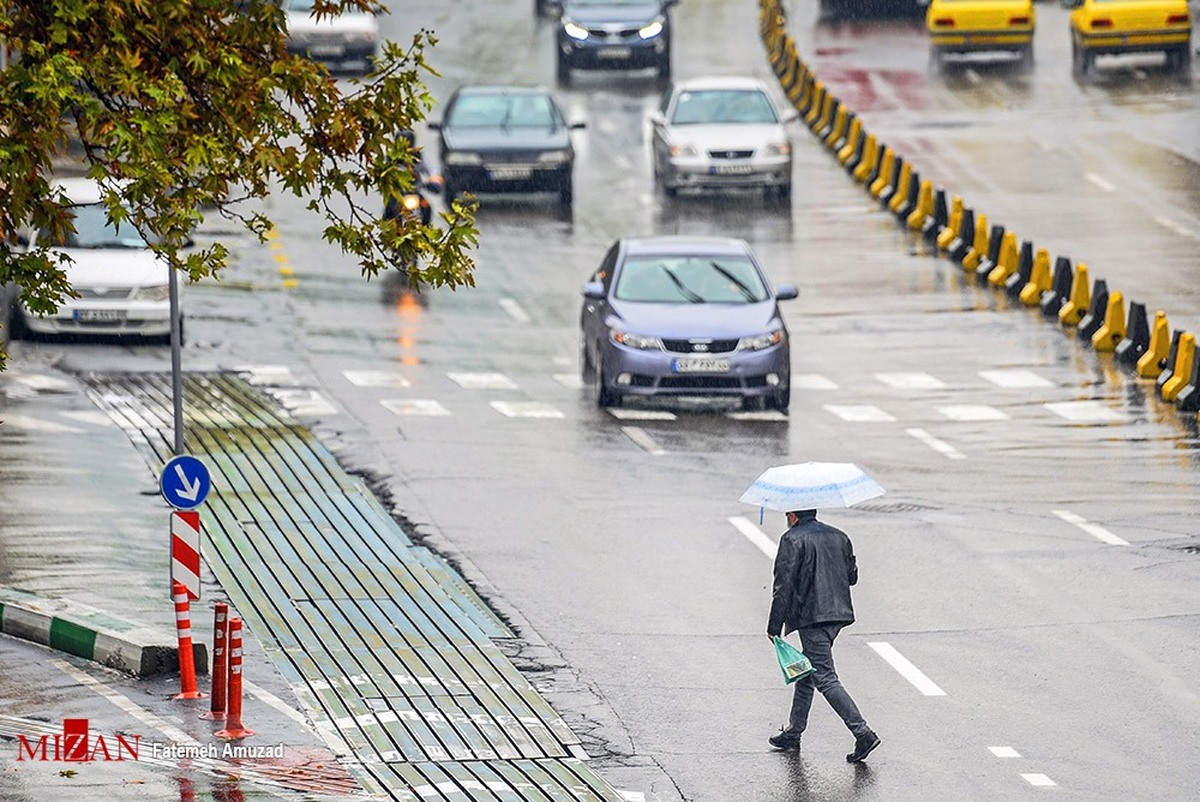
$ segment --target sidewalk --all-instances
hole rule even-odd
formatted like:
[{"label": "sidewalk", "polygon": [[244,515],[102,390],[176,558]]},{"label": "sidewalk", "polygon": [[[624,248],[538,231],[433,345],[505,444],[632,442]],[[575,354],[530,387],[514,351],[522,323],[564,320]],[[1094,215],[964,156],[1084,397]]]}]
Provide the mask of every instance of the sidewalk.
[{"label": "sidewalk", "polygon": [[[205,460],[213,476],[213,492],[202,509],[205,561],[220,585],[206,572],[205,600],[219,597],[222,586],[273,664],[272,674],[291,690],[278,693],[303,715],[366,791],[394,800],[535,799],[619,800],[623,798],[587,767],[579,740],[496,645],[511,634],[446,562],[411,541],[361,482],[346,474],[311,432],[237,376],[186,376],[187,450]],[[0,429],[0,584],[78,601],[153,624],[169,625],[172,610],[157,582],[165,580],[167,508],[157,497],[156,471],[170,455],[170,381],[165,375],[92,376],[80,381],[14,367],[12,374],[0,374],[5,424]],[[83,514],[72,524],[55,523],[65,506]],[[61,554],[73,555],[67,566],[55,562]]]}]

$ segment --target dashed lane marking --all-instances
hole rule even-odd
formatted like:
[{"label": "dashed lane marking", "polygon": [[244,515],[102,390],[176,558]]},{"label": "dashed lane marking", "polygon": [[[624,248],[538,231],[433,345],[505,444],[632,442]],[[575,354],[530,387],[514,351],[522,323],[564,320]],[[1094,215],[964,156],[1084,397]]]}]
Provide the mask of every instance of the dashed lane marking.
[{"label": "dashed lane marking", "polygon": [[764,421],[785,422],[789,420],[788,416],[779,410],[757,410],[755,411],[738,411],[726,413],[726,417],[733,420],[746,421]]},{"label": "dashed lane marking", "polygon": [[735,528],[770,559],[775,560],[778,546],[767,534],[745,517],[737,516],[726,519]]},{"label": "dashed lane marking", "polygon": [[1112,533],[1103,527],[1089,522],[1077,514],[1063,510],[1054,510],[1054,514],[1064,521],[1074,525],[1096,538],[1111,545],[1124,546],[1130,546],[1129,542]]},{"label": "dashed lane marking", "polygon": [[278,386],[286,386],[299,384],[298,380],[293,376],[289,367],[282,365],[246,365],[233,368],[236,373],[247,374],[246,380],[253,385]]},{"label": "dashed lane marking", "polygon": [[794,388],[805,390],[837,390],[838,386],[835,382],[819,374],[797,374],[792,377],[791,384]]},{"label": "dashed lane marking", "polygon": [[1020,755],[1014,748],[1005,746],[992,746],[987,749],[997,758],[1019,758]]},{"label": "dashed lane marking", "polygon": [[1098,174],[1088,172],[1090,173],[1085,173],[1085,177],[1089,182],[1106,192],[1114,192],[1116,188],[1113,184],[1108,181]]},{"label": "dashed lane marking", "polygon": [[937,438],[922,429],[916,428],[911,429],[907,429],[906,433],[927,445],[934,450],[950,459],[965,459],[966,455],[956,449],[952,446]]},{"label": "dashed lane marking", "polygon": [[1024,773],[1019,775],[1031,785],[1037,787],[1055,787],[1056,783],[1045,774],[1037,773]]},{"label": "dashed lane marking", "polygon": [[895,422],[895,418],[878,407],[869,405],[827,405],[823,408],[848,422]]},{"label": "dashed lane marking", "polygon": [[388,410],[398,415],[407,416],[433,416],[442,417],[451,415],[449,410],[436,400],[426,399],[387,399],[379,402]]},{"label": "dashed lane marking", "polygon": [[179,728],[138,705],[111,687],[63,660],[53,660],[52,664],[81,685],[88,687],[134,718],[151,728],[160,732],[169,739],[179,744],[195,745],[199,743]]},{"label": "dashed lane marking", "polygon": [[872,649],[925,696],[944,696],[947,694],[889,643],[885,642],[868,642],[868,646]]},{"label": "dashed lane marking", "polygon": [[646,802],[646,797],[643,792],[639,792],[618,790],[618,793],[625,802]]},{"label": "dashed lane marking", "polygon": [[1179,235],[1194,239],[1200,239],[1200,234],[1182,224],[1168,218],[1161,216],[1155,216],[1155,222]]},{"label": "dashed lane marking", "polygon": [[677,416],[673,413],[665,410],[652,410],[617,408],[606,408],[607,413],[618,420],[676,420]]},{"label": "dashed lane marking", "polygon": [[317,391],[298,389],[290,389],[268,388],[268,392],[279,401],[282,406],[294,415],[303,416],[330,415],[340,412],[336,406]]},{"label": "dashed lane marking", "polygon": [[1094,400],[1086,400],[1082,401],[1047,403],[1043,407],[1063,418],[1076,422],[1098,423],[1119,422],[1125,420],[1122,415],[1106,406],[1102,402]]},{"label": "dashed lane marking", "polygon": [[555,381],[564,386],[571,389],[584,389],[584,383],[580,375],[576,373],[557,373],[552,375]]},{"label": "dashed lane marking", "polygon": [[490,406],[507,417],[518,418],[561,419],[565,417],[564,413],[551,405],[538,402],[515,402],[491,401]]},{"label": "dashed lane marking", "polygon": [[506,297],[498,300],[498,304],[505,313],[518,322],[525,323],[530,322],[531,319],[529,315],[520,305],[515,299]]},{"label": "dashed lane marking", "polygon": [[410,380],[398,373],[388,371],[366,370],[344,370],[343,375],[350,383],[360,387],[397,387],[406,388],[411,386]]},{"label": "dashed lane marking", "polygon": [[645,430],[640,427],[632,426],[623,426],[622,430],[633,442],[653,456],[660,456],[666,454],[665,450],[661,448],[658,444]]},{"label": "dashed lane marking", "polygon": [[898,389],[943,389],[946,385],[940,380],[926,373],[920,372],[885,372],[875,374],[876,378],[882,382]]},{"label": "dashed lane marking", "polygon": [[1022,388],[1049,387],[1054,386],[1052,382],[1031,371],[1023,369],[1001,369],[980,371],[979,375],[986,380],[1000,387],[1007,388]]},{"label": "dashed lane marking", "polygon": [[1000,410],[986,405],[949,405],[934,407],[938,412],[951,420],[960,421],[988,421],[1007,420],[1009,416]]},{"label": "dashed lane marking", "polygon": [[453,372],[446,374],[451,381],[466,389],[517,389],[517,384],[502,373],[490,372]]}]

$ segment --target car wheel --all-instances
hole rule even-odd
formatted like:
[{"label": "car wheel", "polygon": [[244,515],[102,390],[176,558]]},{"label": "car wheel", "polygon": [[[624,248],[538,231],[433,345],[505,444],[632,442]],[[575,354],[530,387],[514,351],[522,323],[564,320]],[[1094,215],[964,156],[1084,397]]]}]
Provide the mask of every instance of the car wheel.
[{"label": "car wheel", "polygon": [[741,410],[746,412],[763,410],[766,399],[761,396],[744,396],[741,400]]},{"label": "car wheel", "polygon": [[1178,48],[1173,55],[1169,53],[1168,56],[1167,66],[1169,71],[1180,74],[1186,74],[1190,72],[1191,66],[1191,50],[1185,45]]},{"label": "car wheel", "polygon": [[556,63],[556,76],[559,83],[565,85],[570,83],[571,77],[571,66],[569,61],[560,51],[557,56]]},{"label": "car wheel", "polygon": [[669,53],[663,56],[656,68],[656,77],[661,81],[668,81],[671,76],[671,71],[670,58]]},{"label": "car wheel", "polygon": [[596,373],[595,367],[591,360],[586,341],[581,335],[579,353],[580,372],[581,380],[585,385],[594,384]]},{"label": "car wheel", "polygon": [[786,413],[790,404],[790,387],[785,387],[766,399],[766,406],[781,412]]},{"label": "car wheel", "polygon": [[621,405],[621,395],[613,390],[609,389],[608,384],[607,376],[604,370],[602,359],[598,359],[594,370],[596,397],[597,406],[601,408],[618,407]]},{"label": "car wheel", "polygon": [[29,338],[29,333],[25,325],[23,314],[17,302],[14,301],[7,322],[7,336],[10,341],[14,341]]},{"label": "car wheel", "polygon": [[1030,45],[1022,49],[1020,53],[1019,64],[1019,69],[1024,72],[1028,72],[1032,70],[1034,66],[1034,53],[1032,43]]},{"label": "car wheel", "polygon": [[560,182],[557,190],[559,203],[565,207],[571,207],[573,203],[573,188],[572,177],[566,174]]},{"label": "car wheel", "polygon": [[789,183],[771,187],[767,189],[768,197],[784,205],[790,204],[792,197],[792,185]]}]

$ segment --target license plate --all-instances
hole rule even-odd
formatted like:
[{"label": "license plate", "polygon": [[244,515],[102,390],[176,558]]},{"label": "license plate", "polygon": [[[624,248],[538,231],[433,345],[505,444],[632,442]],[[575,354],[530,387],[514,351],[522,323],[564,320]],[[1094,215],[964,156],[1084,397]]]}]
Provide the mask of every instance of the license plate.
[{"label": "license plate", "polygon": [[999,42],[999,37],[991,35],[974,35],[967,37],[967,42],[974,44],[995,44]]},{"label": "license plate", "polygon": [[83,309],[74,311],[73,316],[76,322],[84,323],[111,324],[122,323],[125,319],[125,312],[121,310],[97,309]]},{"label": "license plate", "polygon": [[746,175],[751,173],[753,169],[751,165],[715,165],[710,168],[710,173],[717,175]]},{"label": "license plate", "polygon": [[532,174],[532,169],[528,167],[505,167],[503,168],[492,168],[487,171],[490,179],[498,181],[513,181],[526,180],[530,178]]},{"label": "license plate", "polygon": [[730,369],[730,360],[713,358],[679,358],[672,361],[672,370],[677,373],[727,373]]},{"label": "license plate", "polygon": [[626,59],[630,57],[632,53],[631,48],[625,47],[603,47],[598,49],[597,54],[599,58],[606,59]]},{"label": "license plate", "polygon": [[316,45],[309,48],[310,55],[317,57],[339,57],[343,55],[345,51],[343,46],[339,45]]}]

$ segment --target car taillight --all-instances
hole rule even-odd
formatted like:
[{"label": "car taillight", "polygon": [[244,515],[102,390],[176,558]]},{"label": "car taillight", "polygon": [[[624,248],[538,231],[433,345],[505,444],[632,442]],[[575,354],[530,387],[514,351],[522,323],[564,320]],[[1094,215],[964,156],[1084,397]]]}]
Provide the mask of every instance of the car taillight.
[{"label": "car taillight", "polygon": [[1176,24],[1185,24],[1189,22],[1189,14],[1173,14],[1168,16],[1167,20],[1167,24],[1171,25]]},{"label": "car taillight", "polygon": [[935,27],[947,27],[951,28],[955,26],[954,20],[950,18],[939,18],[934,21]]},{"label": "car taillight", "polygon": [[1111,19],[1101,18],[1091,20],[1091,27],[1094,29],[1110,29],[1113,27],[1113,23]]},{"label": "car taillight", "polygon": [[1030,22],[1030,18],[1027,16],[1017,16],[1009,19],[1009,25],[1028,25]]}]

